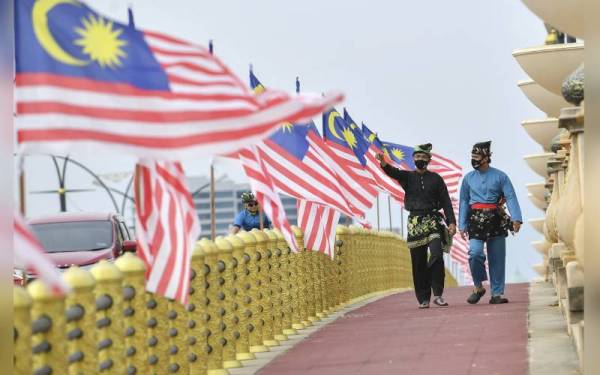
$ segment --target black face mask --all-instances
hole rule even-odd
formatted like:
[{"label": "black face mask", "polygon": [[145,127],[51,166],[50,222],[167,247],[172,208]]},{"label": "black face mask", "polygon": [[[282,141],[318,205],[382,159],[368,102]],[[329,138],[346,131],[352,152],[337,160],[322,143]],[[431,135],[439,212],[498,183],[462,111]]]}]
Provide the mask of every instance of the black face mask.
[{"label": "black face mask", "polygon": [[481,164],[481,160],[471,159],[471,164],[473,168],[477,170],[478,169],[480,168]]},{"label": "black face mask", "polygon": [[429,162],[430,161],[422,160],[415,160],[414,162],[416,167],[419,169],[424,170],[428,166]]}]

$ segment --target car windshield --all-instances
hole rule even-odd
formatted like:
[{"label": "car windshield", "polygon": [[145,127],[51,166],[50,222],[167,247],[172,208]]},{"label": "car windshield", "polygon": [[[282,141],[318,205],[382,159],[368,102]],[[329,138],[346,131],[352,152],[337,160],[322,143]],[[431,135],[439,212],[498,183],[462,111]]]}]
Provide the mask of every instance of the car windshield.
[{"label": "car windshield", "polygon": [[103,220],[101,221],[85,221],[50,223],[43,223],[31,225],[33,231],[48,253],[67,252],[97,250],[111,247],[113,239],[112,221]]}]

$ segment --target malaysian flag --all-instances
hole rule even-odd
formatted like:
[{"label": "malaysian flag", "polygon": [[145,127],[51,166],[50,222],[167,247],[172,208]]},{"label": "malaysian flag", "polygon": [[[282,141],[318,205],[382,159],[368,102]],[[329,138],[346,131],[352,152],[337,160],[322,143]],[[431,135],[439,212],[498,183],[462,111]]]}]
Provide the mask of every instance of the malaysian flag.
[{"label": "malaysian flag", "polygon": [[136,29],[131,20],[129,25],[110,20],[79,1],[46,1],[20,0],[15,2],[16,62],[16,122],[18,142],[22,150],[58,153],[99,146],[103,146],[149,158],[179,160],[187,156],[222,154],[253,144],[269,135],[282,123],[300,121],[318,114],[342,97],[339,93],[320,96],[291,96],[283,92],[270,90],[261,95],[254,95],[209,49],[164,34]]},{"label": "malaysian flag", "polygon": [[200,227],[191,196],[185,184],[185,175],[180,162],[162,161],[140,161],[137,168],[135,185],[136,219],[136,232],[139,250],[138,254],[146,265],[146,289],[157,294],[179,301],[183,304],[188,302],[192,251],[200,233]]},{"label": "malaysian flag", "polygon": [[371,145],[365,137],[361,129],[356,124],[344,108],[344,113],[345,129],[342,122],[342,132],[347,135],[350,140],[353,140],[356,146],[353,149],[357,155],[363,154],[361,164],[364,160],[364,165],[366,169],[371,175],[377,189],[382,192],[388,194],[400,203],[404,203],[404,192],[398,182],[391,178],[381,169],[379,161],[376,158],[376,150]]},{"label": "malaysian flag", "polygon": [[[319,154],[309,142],[307,137],[311,126],[286,123],[268,138],[255,146],[267,168],[277,191],[295,198],[317,203],[334,208],[348,215],[353,216],[352,209],[338,185],[335,171],[331,167]],[[265,90],[251,70],[250,75],[250,84],[255,91]]]},{"label": "malaysian flag", "polygon": [[340,213],[332,208],[321,205],[315,203],[302,200],[298,200],[297,204],[298,214],[298,226],[303,230],[305,247],[310,250],[322,252],[334,259],[336,228],[340,218]]},{"label": "malaysian flag", "polygon": [[63,295],[67,293],[70,289],[61,276],[52,260],[47,255],[42,245],[33,234],[30,229],[21,216],[21,215],[15,212],[14,217],[14,257],[15,267],[25,272],[33,274],[44,282],[54,294]]},{"label": "malaysian flag", "polygon": [[296,243],[294,234],[288,221],[279,196],[275,190],[273,181],[265,164],[255,146],[251,146],[241,150],[237,154],[242,163],[245,172],[249,179],[252,191],[264,212],[271,220],[275,228],[280,229],[290,248],[293,252],[298,252],[298,247]]}]

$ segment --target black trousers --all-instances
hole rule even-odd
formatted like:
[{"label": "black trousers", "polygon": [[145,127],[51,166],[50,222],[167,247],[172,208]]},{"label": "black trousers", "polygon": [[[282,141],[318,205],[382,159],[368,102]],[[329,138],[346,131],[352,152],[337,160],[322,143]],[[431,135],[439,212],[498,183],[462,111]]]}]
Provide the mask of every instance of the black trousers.
[{"label": "black trousers", "polygon": [[[444,290],[445,270],[443,256],[442,244],[441,239],[435,239],[426,245],[410,249],[412,265],[412,271],[415,294],[419,303],[429,302],[431,297],[431,290],[435,296],[441,296]],[[428,247],[430,252],[429,260],[428,257]]]}]

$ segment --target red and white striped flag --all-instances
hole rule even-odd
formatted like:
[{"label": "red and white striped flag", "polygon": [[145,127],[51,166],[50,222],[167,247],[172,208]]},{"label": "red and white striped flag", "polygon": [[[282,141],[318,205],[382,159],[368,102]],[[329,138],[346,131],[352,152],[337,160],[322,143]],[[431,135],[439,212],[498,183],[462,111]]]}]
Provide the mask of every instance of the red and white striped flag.
[{"label": "red and white striped flag", "polygon": [[179,301],[183,304],[188,302],[192,251],[200,233],[200,226],[191,196],[185,184],[185,175],[180,162],[160,161],[140,161],[136,175],[135,195],[136,207],[136,233],[139,249],[138,253],[146,265],[146,289],[157,294]]},{"label": "red and white striped flag", "polygon": [[[15,92],[17,137],[22,152],[40,152],[67,153],[75,149],[88,151],[92,147],[108,146],[112,149],[154,159],[180,160],[184,158],[228,153],[257,142],[266,137],[282,123],[303,121],[320,113],[344,97],[337,92],[323,96],[290,95],[282,91],[271,90],[263,95],[253,94],[233,72],[206,48],[164,34],[136,29],[133,24],[127,25],[110,20],[78,1],[70,1],[74,6],[56,7],[47,15],[52,24],[52,36],[77,50],[78,60],[57,46],[54,50],[37,36],[31,15],[36,3],[32,0],[16,1],[16,88]],[[112,47],[98,52],[98,45],[89,39],[95,25],[103,26]],[[73,41],[73,29],[86,36]]]},{"label": "red and white striped flag", "polygon": [[291,250],[295,252],[299,251],[294,234],[288,221],[280,198],[275,189],[273,180],[256,146],[252,146],[238,151],[237,155],[241,161],[245,172],[249,180],[251,188],[257,200],[264,212],[271,220],[275,228],[279,228]]},{"label": "red and white striped flag", "polygon": [[329,256],[333,259],[335,252],[335,240],[337,223],[339,223],[340,213],[333,208],[324,206],[313,202],[309,202],[302,200],[297,200],[298,219],[298,226],[303,230],[305,247],[309,250],[322,252]]},{"label": "red and white striped flag", "polygon": [[14,257],[15,267],[24,271],[32,273],[46,284],[50,288],[52,292],[58,295],[64,295],[70,290],[69,286],[66,284],[53,261],[47,255],[42,245],[34,235],[19,213],[14,213],[14,237],[13,241],[14,247]]}]

